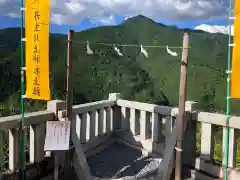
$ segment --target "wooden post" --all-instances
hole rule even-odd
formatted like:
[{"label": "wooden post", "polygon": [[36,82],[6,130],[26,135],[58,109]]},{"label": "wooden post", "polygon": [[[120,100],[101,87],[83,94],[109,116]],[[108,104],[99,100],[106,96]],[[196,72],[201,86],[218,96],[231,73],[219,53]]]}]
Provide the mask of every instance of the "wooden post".
[{"label": "wooden post", "polygon": [[67,61],[67,88],[66,105],[66,110],[67,108],[66,114],[67,120],[71,121],[72,119],[72,113],[73,97],[73,93],[72,76],[72,40],[74,32],[71,30],[69,30],[68,33],[68,44]]},{"label": "wooden post", "polygon": [[59,170],[58,172],[59,166],[58,155],[58,151],[56,151],[53,153],[54,157],[54,180],[58,180],[59,178]]},{"label": "wooden post", "polygon": [[[72,121],[72,113],[73,97],[73,93],[72,76],[72,40],[74,32],[73,30],[69,30],[68,33],[68,37],[67,62],[67,85],[66,104],[66,120],[68,121]],[[67,178],[69,176],[71,163],[71,150],[70,150],[66,152],[65,159],[65,168],[64,166],[65,171],[64,176]],[[71,144],[71,138],[70,139],[70,146]],[[71,132],[70,135],[71,136]]]},{"label": "wooden post", "polygon": [[182,174],[182,143],[184,128],[184,120],[185,108],[186,94],[187,74],[188,55],[189,41],[189,37],[187,32],[185,32],[183,38],[183,43],[182,58],[181,63],[180,80],[179,99],[179,112],[177,118],[177,142],[175,150],[176,150],[176,156],[175,175],[175,180],[181,180]]}]

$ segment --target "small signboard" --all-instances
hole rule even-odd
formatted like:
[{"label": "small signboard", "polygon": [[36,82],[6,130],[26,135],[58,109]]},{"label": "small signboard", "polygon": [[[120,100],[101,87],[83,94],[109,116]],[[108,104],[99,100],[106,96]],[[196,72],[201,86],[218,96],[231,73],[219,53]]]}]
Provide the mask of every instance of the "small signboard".
[{"label": "small signboard", "polygon": [[46,130],[46,135],[44,149],[46,151],[54,151],[67,150],[69,149],[70,133],[70,122],[68,121],[47,121]]}]

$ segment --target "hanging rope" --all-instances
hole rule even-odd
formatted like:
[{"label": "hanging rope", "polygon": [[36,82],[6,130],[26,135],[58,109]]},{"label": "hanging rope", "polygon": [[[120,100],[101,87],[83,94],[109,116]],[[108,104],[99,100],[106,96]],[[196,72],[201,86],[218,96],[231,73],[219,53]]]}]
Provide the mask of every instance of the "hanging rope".
[{"label": "hanging rope", "polygon": [[[128,47],[141,47],[141,45],[137,44],[116,44],[112,43],[96,42],[91,42],[91,43],[88,41],[72,41],[73,43],[78,44],[84,44],[88,43],[93,45],[97,45],[112,46]],[[148,48],[166,48],[167,44],[165,45],[142,45],[143,47]],[[184,47],[180,46],[168,46],[168,48],[175,49],[181,49]],[[62,42],[66,42],[68,41],[64,41]]]},{"label": "hanging rope", "polygon": [[[122,47],[136,47],[140,48],[140,52],[147,58],[149,57],[147,50],[144,48],[166,48],[167,53],[172,56],[177,56],[179,55],[168,48],[177,49],[181,49],[184,47],[180,46],[170,46],[170,47],[167,45],[154,45],[130,44],[116,44],[110,43],[96,42],[94,43],[90,43],[94,45],[113,46],[114,51],[116,51],[117,55],[122,57],[123,55],[120,50],[117,46]],[[93,50],[91,49],[89,41],[72,41],[73,43],[80,44],[86,44],[87,52],[88,55],[93,55]]]},{"label": "hanging rope", "polygon": [[[133,47],[140,48],[141,54],[142,52],[147,59],[149,56],[146,49],[143,47],[150,48],[157,48],[166,49],[167,53],[171,55],[172,56],[178,56],[178,54],[177,53],[172,51],[171,49],[180,49],[183,47],[181,46],[177,46],[159,45],[145,45],[139,44],[141,45],[135,44],[116,44],[110,43],[96,42],[91,44],[95,45],[112,46],[119,56],[121,56],[123,55],[120,51],[116,46],[122,47]],[[91,55],[93,54],[93,50],[91,49],[89,41],[72,41],[73,43],[80,44],[87,44],[87,54]],[[208,65],[200,64],[191,63],[190,66],[191,67],[201,67],[210,69],[214,71],[219,72],[219,69],[210,67]],[[181,62],[177,59],[171,59],[171,61],[176,62]],[[68,41],[64,41],[62,42],[66,42]],[[191,48],[191,46],[188,47]],[[115,48],[116,47],[116,50]]]}]

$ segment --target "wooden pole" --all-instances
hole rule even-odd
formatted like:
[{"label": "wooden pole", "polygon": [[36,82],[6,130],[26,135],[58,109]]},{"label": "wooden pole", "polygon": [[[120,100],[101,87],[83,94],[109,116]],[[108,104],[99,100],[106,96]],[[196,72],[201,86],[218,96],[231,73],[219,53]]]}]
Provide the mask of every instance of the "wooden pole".
[{"label": "wooden pole", "polygon": [[58,155],[58,151],[54,151],[56,152],[53,152],[54,158],[54,180],[58,180],[59,178],[59,170],[58,172],[59,166]]},{"label": "wooden pole", "polygon": [[[72,121],[72,114],[73,96],[73,91],[72,74],[72,40],[74,33],[74,31],[73,30],[69,30],[68,33],[68,39],[67,56],[67,85],[66,104],[66,120],[68,121]],[[65,165],[64,170],[65,172],[64,175],[66,179],[69,175],[71,162],[71,150],[70,150],[65,153]],[[71,138],[70,139],[70,146],[71,144]],[[70,132],[70,137],[71,137],[71,133]]]},{"label": "wooden pole", "polygon": [[72,40],[74,32],[75,31],[69,30],[68,33],[68,41],[67,64],[67,87],[66,104],[67,102],[66,107],[67,111],[66,112],[67,120],[71,121],[72,119],[72,111],[73,97],[73,93],[72,76]]},{"label": "wooden pole", "polygon": [[177,136],[176,153],[175,175],[175,180],[181,180],[182,174],[182,143],[184,128],[184,120],[185,108],[186,94],[187,74],[188,55],[189,41],[189,37],[187,32],[185,32],[183,38],[183,43],[182,58],[181,62],[180,79],[179,98],[179,111],[176,123],[177,127]]},{"label": "wooden pole", "polygon": [[[74,171],[79,179],[84,180],[88,180],[92,178],[88,164],[83,150],[80,143],[78,137],[76,138],[75,132],[70,132],[70,145],[74,143],[74,148],[70,147],[70,150],[66,152],[65,158],[64,179],[68,179],[72,172],[71,167],[71,162],[73,162],[74,166]],[[66,120],[68,121],[72,121],[73,116],[72,115],[73,95],[73,87],[72,66],[72,57],[73,53],[72,46],[72,41],[74,33],[71,29],[68,33],[68,42],[67,63],[67,86],[66,107]],[[74,152],[74,157],[72,156],[72,152]]]}]

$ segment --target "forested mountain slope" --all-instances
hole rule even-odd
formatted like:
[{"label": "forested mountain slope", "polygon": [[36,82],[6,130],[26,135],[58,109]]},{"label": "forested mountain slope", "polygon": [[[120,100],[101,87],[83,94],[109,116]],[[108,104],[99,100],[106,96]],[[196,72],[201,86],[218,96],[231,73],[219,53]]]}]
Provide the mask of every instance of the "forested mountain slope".
[{"label": "forested mountain slope", "polygon": [[[177,57],[170,56],[166,50],[165,45],[181,47],[182,43],[183,30],[177,28],[159,24],[143,16],[140,15],[129,19],[117,26],[103,27],[94,28],[79,32],[75,32],[74,37],[73,59],[74,69],[74,103],[81,103],[103,99],[111,92],[121,92],[124,98],[129,99],[161,104],[177,105],[178,101],[179,75],[181,54],[181,48],[170,49],[179,53]],[[187,95],[187,99],[200,102],[201,108],[210,111],[224,111],[225,107],[225,101],[226,77],[225,73],[227,61],[227,52],[228,36],[221,34],[212,34],[200,31],[189,30],[191,48],[189,50],[188,82]],[[11,113],[18,113],[20,78],[20,29],[16,28],[0,30],[0,75],[1,79],[0,84],[1,92],[0,101],[5,105],[1,112],[2,116]],[[52,94],[53,98],[64,99],[65,88],[67,37],[64,35],[51,34],[50,39],[51,86]],[[124,46],[118,47],[123,55],[122,57],[118,55],[112,46],[106,46],[95,44],[97,42],[101,42],[113,44],[139,44],[139,47],[134,47]],[[147,59],[140,50],[140,44],[162,46],[161,48],[145,48],[149,55]],[[45,104],[37,102],[28,102],[28,110],[33,110]],[[87,55],[86,43],[80,43],[78,42],[89,41],[91,49],[94,51],[93,55]],[[235,102],[233,109],[234,114],[239,111]]]}]

